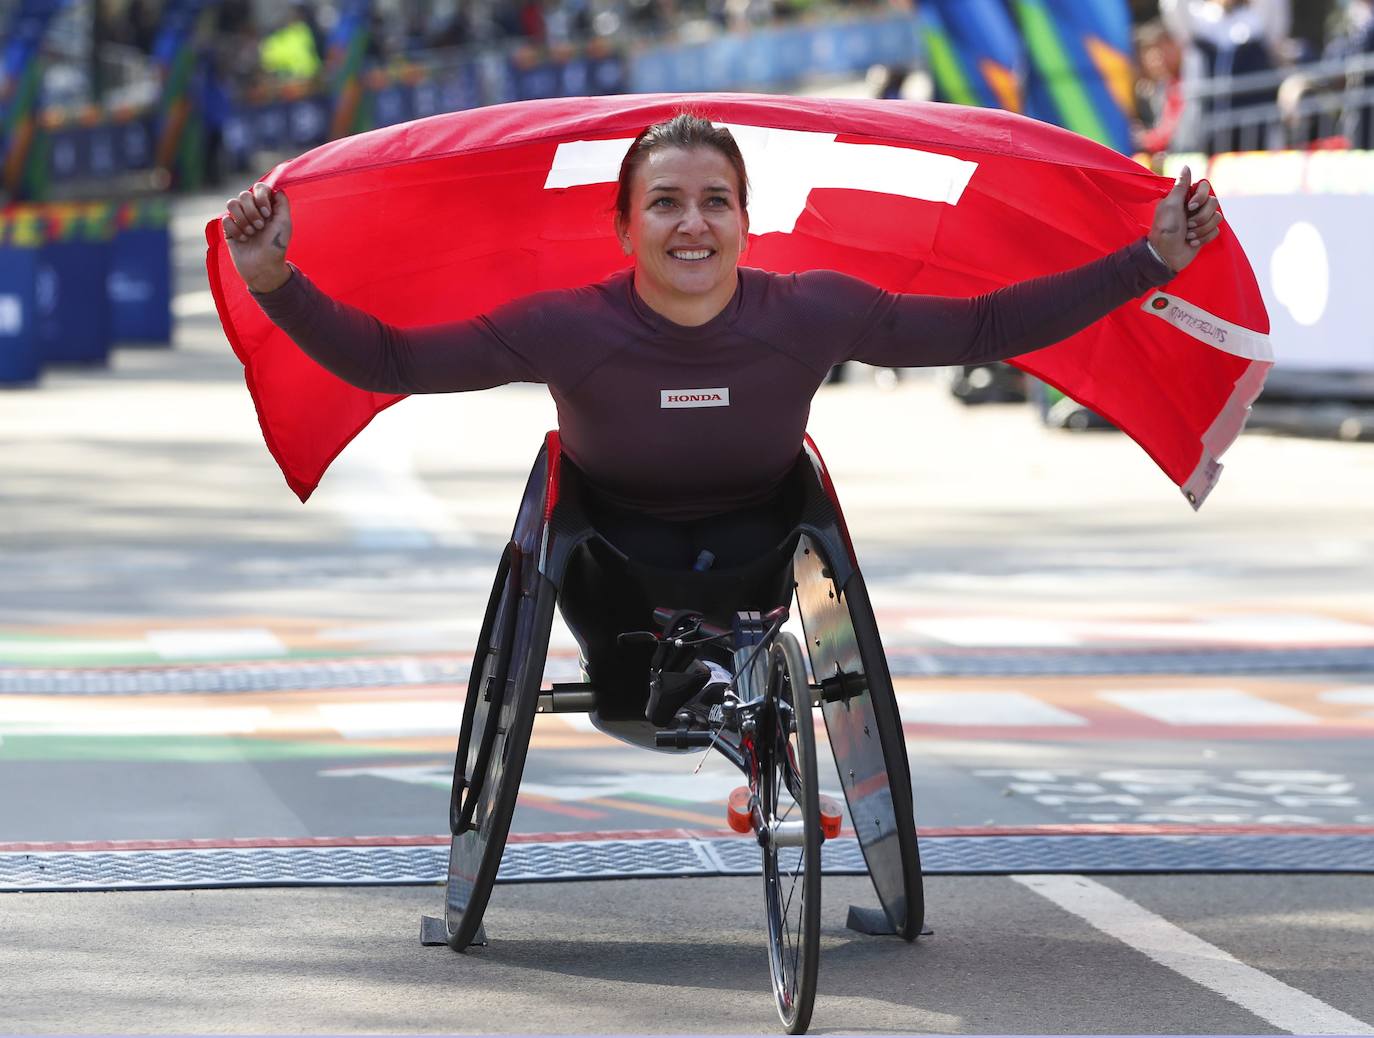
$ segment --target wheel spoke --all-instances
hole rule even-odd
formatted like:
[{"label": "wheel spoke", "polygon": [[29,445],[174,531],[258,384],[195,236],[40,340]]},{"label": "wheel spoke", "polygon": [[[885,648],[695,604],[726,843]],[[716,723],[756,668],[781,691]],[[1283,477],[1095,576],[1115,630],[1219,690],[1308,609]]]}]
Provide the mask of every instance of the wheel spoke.
[{"label": "wheel spoke", "polygon": [[798,864],[797,869],[792,872],[792,881],[783,910],[785,916],[790,907],[792,898],[796,889],[796,883],[801,867],[805,861],[805,856],[804,851],[798,857]]}]

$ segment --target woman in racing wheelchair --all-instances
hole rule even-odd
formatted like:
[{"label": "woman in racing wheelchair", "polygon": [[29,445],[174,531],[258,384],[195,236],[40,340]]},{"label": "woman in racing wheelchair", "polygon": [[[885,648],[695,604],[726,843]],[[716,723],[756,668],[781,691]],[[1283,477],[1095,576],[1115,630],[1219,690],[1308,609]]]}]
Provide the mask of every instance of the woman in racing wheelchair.
[{"label": "woman in racing wheelchair", "polygon": [[828,270],[780,275],[740,266],[748,235],[748,182],[742,154],[728,130],[686,113],[643,130],[623,158],[615,204],[614,231],[634,266],[592,286],[526,296],[478,318],[423,328],[395,328],[328,297],[286,259],[292,230],[289,200],[262,183],[228,201],[222,226],[235,267],[267,315],[318,363],[355,386],[379,393],[471,391],[516,381],[545,382],[557,405],[562,450],[586,480],[590,518],[621,557],[589,557],[561,607],[582,644],[591,682],[607,692],[599,711],[604,722],[643,719],[646,653],[620,651],[617,634],[651,627],[645,611],[664,602],[642,584],[646,573],[762,565],[753,587],[761,611],[784,598],[785,573],[767,571],[791,525],[783,489],[803,439],[811,398],[834,365],[850,359],[888,367],[972,364],[1005,359],[1055,343],[1175,275],[1216,235],[1221,213],[1205,182],[1190,196],[1187,172],[1158,205],[1149,235],[1082,267],[962,299],[891,293]]},{"label": "woman in racing wheelchair", "polygon": [[[562,491],[576,492],[587,536],[568,559],[557,602],[583,648],[598,726],[642,745],[682,707],[692,709],[731,678],[720,669],[734,662],[749,679],[764,646],[771,656],[762,695],[725,701],[711,745],[736,717],[741,740],[726,753],[750,777],[745,815],[763,850],[774,1000],[788,1032],[804,1031],[810,1019],[819,942],[820,844],[811,697],[818,689],[857,839],[884,910],[851,926],[913,939],[921,929],[920,869],[900,721],[861,580],[839,578],[837,553],[808,540],[797,520],[813,499],[818,458],[803,444],[810,401],[834,365],[852,359],[886,367],[978,364],[1008,358],[1055,343],[1174,276],[1218,233],[1219,210],[1205,183],[1190,195],[1186,173],[1156,208],[1149,235],[1084,266],[965,300],[888,292],[834,271],[776,274],[739,265],[748,240],[748,181],[741,153],[729,131],[685,113],[641,132],[622,161],[613,224],[632,267],[591,286],[529,295],[476,318],[423,328],[396,328],[327,297],[285,259],[292,232],[289,200],[262,183],[230,200],[221,223],[235,267],[267,315],[323,367],[363,390],[400,394],[473,390],[519,381],[546,383],[558,409],[557,460],[546,451],[535,467],[565,465]],[[516,696],[504,692],[511,649],[493,630],[546,628],[553,608],[546,586],[525,606],[528,570],[514,576],[533,544],[511,542],[500,566],[467,697],[450,813],[451,844],[445,918],[423,937],[461,950],[476,941],[511,819],[543,660],[524,656]],[[655,607],[690,607],[722,627],[734,612],[754,626],[733,658],[716,641],[656,636]],[[790,600],[795,576],[799,610],[856,609],[821,637],[807,626],[813,680],[807,677],[798,645],[766,613]],[[693,745],[690,731],[667,745]]]}]

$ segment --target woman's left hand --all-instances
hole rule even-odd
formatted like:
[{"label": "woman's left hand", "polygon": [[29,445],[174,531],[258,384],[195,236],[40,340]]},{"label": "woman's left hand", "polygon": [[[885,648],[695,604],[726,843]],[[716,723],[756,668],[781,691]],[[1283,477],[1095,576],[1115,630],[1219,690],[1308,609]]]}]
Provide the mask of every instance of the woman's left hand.
[{"label": "woman's left hand", "polygon": [[1175,273],[1181,272],[1197,255],[1200,249],[1218,236],[1222,217],[1216,197],[1212,194],[1209,182],[1202,181],[1189,196],[1192,185],[1190,168],[1185,166],[1173,188],[1157,205],[1148,238],[1159,254]]},{"label": "woman's left hand", "polygon": [[1193,170],[1183,166],[1183,171],[1169,192],[1154,209],[1154,223],[1150,225],[1150,243],[1176,274],[1196,259],[1198,251],[1220,233],[1221,211],[1212,192],[1212,185],[1205,180],[1189,196],[1193,183]]}]

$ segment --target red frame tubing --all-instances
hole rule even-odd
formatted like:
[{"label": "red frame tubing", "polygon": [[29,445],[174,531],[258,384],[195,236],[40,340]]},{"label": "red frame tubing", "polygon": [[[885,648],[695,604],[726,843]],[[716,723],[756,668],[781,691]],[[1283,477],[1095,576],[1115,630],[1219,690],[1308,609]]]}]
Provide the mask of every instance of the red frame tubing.
[{"label": "red frame tubing", "polygon": [[558,430],[552,430],[546,433],[546,477],[545,504],[543,517],[546,526],[550,521],[557,502],[561,469],[561,444]]}]

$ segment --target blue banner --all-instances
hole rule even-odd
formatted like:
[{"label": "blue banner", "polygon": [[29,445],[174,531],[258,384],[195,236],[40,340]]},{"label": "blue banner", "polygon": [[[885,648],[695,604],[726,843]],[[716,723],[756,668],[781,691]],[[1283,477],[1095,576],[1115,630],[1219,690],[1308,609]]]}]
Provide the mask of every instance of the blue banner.
[{"label": "blue banner", "polygon": [[172,336],[171,303],[171,254],[169,230],[161,228],[132,228],[119,231],[110,247],[109,264],[106,292],[109,301],[111,337],[118,342],[152,343],[170,345]]},{"label": "blue banner", "polygon": [[75,126],[51,130],[48,135],[48,175],[51,183],[56,184],[82,180],[105,180],[133,171],[152,169],[154,164],[156,140],[156,116],[149,114],[142,118],[120,123],[110,123],[91,126]]},{"label": "blue banner", "polygon": [[111,338],[116,342],[170,345],[172,336],[170,210],[165,198],[123,203],[120,207],[114,239],[109,248],[108,274],[105,291],[108,302]]},{"label": "blue banner", "polygon": [[36,382],[41,370],[37,328],[37,272],[42,233],[38,214],[30,209],[0,210],[0,385],[22,385]]},{"label": "blue banner", "polygon": [[932,6],[938,13],[967,78],[967,88],[972,91],[979,105],[1023,112],[1025,107],[1023,87],[1027,64],[1025,48],[1015,23],[1002,0],[935,0]]},{"label": "blue banner", "polygon": [[47,243],[39,252],[36,283],[36,298],[39,348],[43,364],[107,364],[109,355],[110,343],[106,282],[110,243],[83,239]]},{"label": "blue banner", "polygon": [[223,145],[232,167],[240,169],[251,167],[253,154],[259,150],[298,153],[327,141],[333,104],[326,96],[313,96],[291,101],[275,101],[261,106],[239,108],[226,119],[223,129]]},{"label": "blue banner", "polygon": [[699,44],[659,46],[638,52],[630,60],[625,90],[638,93],[719,91],[741,89],[783,87],[814,75],[842,75],[863,71],[875,64],[910,64],[923,54],[918,20],[910,14],[872,20],[755,30],[747,34],[733,34]]},{"label": "blue banner", "polygon": [[1131,147],[1130,124],[1135,115],[1134,80],[1134,51],[1129,8],[1124,0],[1051,0],[1049,8],[1060,27],[1065,46],[1104,125],[1111,145],[1122,151],[1129,151]]}]

